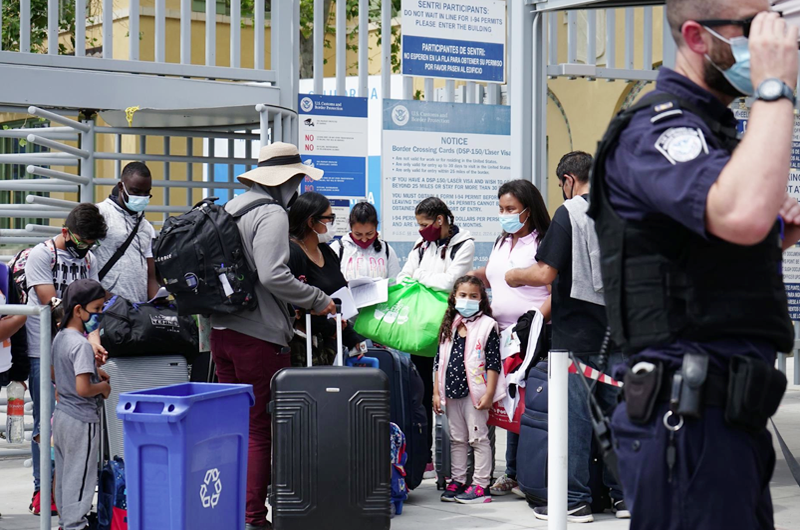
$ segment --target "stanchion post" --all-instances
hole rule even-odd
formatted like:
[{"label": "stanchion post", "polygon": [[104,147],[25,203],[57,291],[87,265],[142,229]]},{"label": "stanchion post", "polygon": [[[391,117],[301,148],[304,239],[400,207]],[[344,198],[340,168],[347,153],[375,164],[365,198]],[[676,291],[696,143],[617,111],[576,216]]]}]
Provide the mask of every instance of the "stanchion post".
[{"label": "stanchion post", "polygon": [[39,402],[40,410],[40,436],[39,440],[40,460],[40,482],[43,502],[41,502],[40,523],[41,530],[49,530],[51,526],[51,503],[47,500],[52,490],[52,477],[51,446],[51,428],[50,419],[52,415],[51,404],[51,396],[54,391],[49,367],[51,366],[51,309],[49,305],[39,306],[40,330],[40,361],[42,369],[40,371],[40,398]]},{"label": "stanchion post", "polygon": [[568,381],[569,355],[567,351],[556,350],[549,353],[548,416],[549,420],[548,429],[548,530],[566,530],[568,471]]}]

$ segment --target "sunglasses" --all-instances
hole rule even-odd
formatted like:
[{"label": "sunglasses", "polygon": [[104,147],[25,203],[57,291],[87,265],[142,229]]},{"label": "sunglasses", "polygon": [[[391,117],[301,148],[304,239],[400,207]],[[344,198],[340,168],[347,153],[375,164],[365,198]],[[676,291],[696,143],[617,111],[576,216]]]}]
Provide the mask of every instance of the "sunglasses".
[{"label": "sunglasses", "polygon": [[[749,38],[752,23],[757,15],[756,15],[743,19],[717,19],[697,20],[696,22],[701,25],[709,27],[716,27],[730,25],[742,27],[743,31],[743,35],[745,38]],[[777,12],[782,19],[783,17],[783,12]]]},{"label": "sunglasses", "polygon": [[97,241],[92,243],[86,243],[79,239],[68,229],[68,233],[71,239],[78,249],[83,250],[90,249],[95,246],[99,247],[101,242]]}]

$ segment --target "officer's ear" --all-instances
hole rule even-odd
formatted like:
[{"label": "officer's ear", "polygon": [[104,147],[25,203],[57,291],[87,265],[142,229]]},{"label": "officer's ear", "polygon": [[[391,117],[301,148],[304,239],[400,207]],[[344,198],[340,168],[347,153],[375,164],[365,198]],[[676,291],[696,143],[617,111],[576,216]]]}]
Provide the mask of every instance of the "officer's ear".
[{"label": "officer's ear", "polygon": [[703,56],[711,52],[707,39],[711,38],[707,31],[698,22],[690,20],[684,23],[681,29],[681,33],[684,44],[688,49],[697,54]]}]

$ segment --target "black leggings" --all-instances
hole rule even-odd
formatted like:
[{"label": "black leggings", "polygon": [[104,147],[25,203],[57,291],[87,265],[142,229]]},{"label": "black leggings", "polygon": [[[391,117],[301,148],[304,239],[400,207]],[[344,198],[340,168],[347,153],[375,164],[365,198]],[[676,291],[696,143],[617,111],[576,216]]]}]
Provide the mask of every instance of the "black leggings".
[{"label": "black leggings", "polygon": [[432,463],[432,456],[434,420],[432,407],[433,391],[433,370],[434,358],[417,355],[411,355],[412,361],[423,380],[424,390],[423,404],[425,407],[428,424],[426,435],[427,445],[428,463]]}]

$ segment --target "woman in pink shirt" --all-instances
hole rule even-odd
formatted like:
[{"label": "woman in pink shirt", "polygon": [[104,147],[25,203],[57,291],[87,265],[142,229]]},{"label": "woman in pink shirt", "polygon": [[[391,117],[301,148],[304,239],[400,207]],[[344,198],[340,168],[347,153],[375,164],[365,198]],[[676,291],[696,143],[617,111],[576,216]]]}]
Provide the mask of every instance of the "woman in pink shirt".
[{"label": "woman in pink shirt", "polygon": [[[508,270],[519,267],[528,267],[536,263],[536,252],[550,224],[550,218],[540,191],[529,181],[520,179],[504,183],[499,190],[499,218],[503,231],[495,244],[486,267],[475,270],[470,274],[480,278],[492,294],[491,309],[501,331],[516,324],[517,320],[527,311],[534,308],[540,308],[547,322],[550,317],[550,294],[547,287],[532,287],[512,288],[505,282],[505,275]],[[491,495],[504,495],[512,491],[520,496],[525,496],[517,487],[516,474],[516,457],[519,435],[507,432],[506,474],[498,479],[490,489]]]}]

